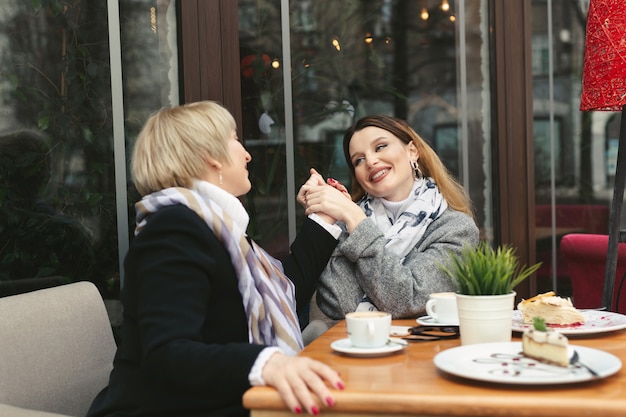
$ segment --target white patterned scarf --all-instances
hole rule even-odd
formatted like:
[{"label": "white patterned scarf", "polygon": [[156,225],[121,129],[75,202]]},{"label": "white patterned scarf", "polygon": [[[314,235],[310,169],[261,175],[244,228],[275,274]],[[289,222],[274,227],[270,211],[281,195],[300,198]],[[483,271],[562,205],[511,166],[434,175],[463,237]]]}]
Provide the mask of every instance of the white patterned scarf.
[{"label": "white patterned scarf", "polygon": [[303,348],[302,337],[296,312],[295,289],[293,284],[284,274],[281,263],[268,254],[252,240],[248,241],[245,233],[249,220],[246,210],[238,199],[220,188],[205,181],[195,181],[193,189],[175,187],[166,189],[144,196],[140,202],[136,203],[137,219],[136,236],[147,223],[149,216],[164,207],[176,205],[185,205],[201,217],[227,249],[238,279],[238,287],[243,299],[244,307],[248,317],[249,341],[253,343],[279,347],[288,354],[295,354]]},{"label": "white patterned scarf", "polygon": [[[432,178],[417,178],[408,197],[399,208],[397,219],[385,207],[380,198],[367,195],[357,203],[364,212],[382,231],[387,241],[385,247],[395,253],[403,260],[406,256],[417,244],[424,234],[428,226],[442,214],[447,209],[448,204]],[[365,294],[356,311],[369,310],[376,310],[376,307]]]}]

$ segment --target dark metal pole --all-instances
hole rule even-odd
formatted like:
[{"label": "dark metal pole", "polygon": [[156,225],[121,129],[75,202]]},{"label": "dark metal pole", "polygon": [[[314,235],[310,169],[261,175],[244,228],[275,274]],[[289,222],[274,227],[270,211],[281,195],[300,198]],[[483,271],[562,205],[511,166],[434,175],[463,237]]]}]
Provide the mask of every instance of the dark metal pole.
[{"label": "dark metal pole", "polygon": [[609,235],[605,277],[602,301],[602,306],[608,310],[613,312],[613,304],[614,284],[617,266],[618,244],[620,241],[620,221],[623,201],[624,189],[626,182],[626,104],[622,108],[616,169],[613,198],[610,210],[609,225]]}]

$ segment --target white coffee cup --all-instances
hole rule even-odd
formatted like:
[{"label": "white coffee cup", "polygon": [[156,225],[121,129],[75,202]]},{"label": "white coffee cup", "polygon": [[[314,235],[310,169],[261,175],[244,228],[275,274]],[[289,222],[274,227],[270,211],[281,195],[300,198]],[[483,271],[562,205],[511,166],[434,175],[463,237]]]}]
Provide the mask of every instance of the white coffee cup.
[{"label": "white coffee cup", "polygon": [[388,342],[391,328],[391,314],[385,312],[375,311],[359,311],[346,314],[346,322],[347,332],[352,346],[362,348],[375,348],[383,346]]},{"label": "white coffee cup", "polygon": [[431,317],[434,322],[445,324],[454,324],[458,325],[459,322],[457,306],[455,293],[451,292],[441,292],[439,293],[434,293],[430,294],[429,299],[426,304],[426,312]]}]

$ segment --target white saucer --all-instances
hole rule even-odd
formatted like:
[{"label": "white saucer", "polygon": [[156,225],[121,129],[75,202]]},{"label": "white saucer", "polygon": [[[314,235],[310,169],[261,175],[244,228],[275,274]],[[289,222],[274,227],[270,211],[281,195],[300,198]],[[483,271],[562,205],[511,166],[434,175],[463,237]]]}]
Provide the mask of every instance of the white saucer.
[{"label": "white saucer", "polygon": [[383,346],[375,348],[359,348],[352,345],[349,338],[333,341],[330,346],[334,351],[351,356],[360,357],[375,357],[388,355],[401,350],[407,346],[407,342],[401,339],[394,338],[390,338],[388,343]]},{"label": "white saucer", "polygon": [[417,323],[421,325],[430,326],[439,326],[443,327],[448,326],[459,326],[459,323],[441,323],[429,316],[423,316],[416,319]]}]

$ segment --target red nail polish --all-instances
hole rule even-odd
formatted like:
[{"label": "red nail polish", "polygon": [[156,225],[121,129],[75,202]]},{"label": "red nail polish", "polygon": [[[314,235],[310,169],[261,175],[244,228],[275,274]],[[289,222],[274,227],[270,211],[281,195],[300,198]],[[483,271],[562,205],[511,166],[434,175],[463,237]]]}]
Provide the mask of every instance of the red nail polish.
[{"label": "red nail polish", "polygon": [[338,382],[337,385],[337,386],[340,390],[344,390],[345,387],[343,383],[342,382]]},{"label": "red nail polish", "polygon": [[295,413],[297,414],[301,414],[302,412],[302,411],[300,407],[296,407],[294,410]]},{"label": "red nail polish", "polygon": [[334,405],[334,401],[332,397],[327,397],[326,399],[326,403],[328,406],[332,406]]},{"label": "red nail polish", "polygon": [[335,179],[331,178],[328,178],[328,183],[330,184],[334,184],[338,183]]},{"label": "red nail polish", "polygon": [[317,406],[313,406],[311,409],[311,414],[315,415],[319,415],[319,410]]}]

